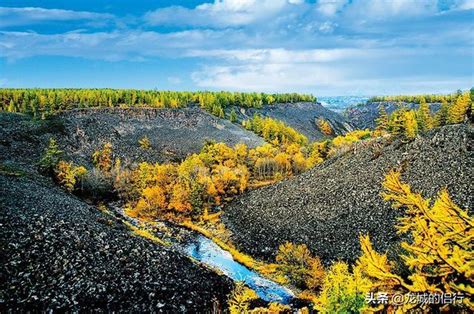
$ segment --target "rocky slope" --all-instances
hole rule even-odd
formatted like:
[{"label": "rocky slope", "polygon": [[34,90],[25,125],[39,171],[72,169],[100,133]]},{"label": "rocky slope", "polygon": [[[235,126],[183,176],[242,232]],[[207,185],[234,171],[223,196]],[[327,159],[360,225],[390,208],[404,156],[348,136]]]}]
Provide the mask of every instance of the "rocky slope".
[{"label": "rocky slope", "polygon": [[[386,101],[382,102],[368,102],[351,107],[347,108],[343,114],[356,128],[360,129],[364,129],[368,128],[371,129],[375,128],[376,124],[376,120],[379,116],[379,107],[383,106],[388,114],[390,114],[401,106],[404,106],[410,109],[416,109],[420,105],[413,103],[405,103],[391,102]],[[430,110],[435,113],[439,108],[441,104],[439,103],[430,103]]]},{"label": "rocky slope", "polygon": [[200,266],[177,252],[140,237],[133,236],[125,226],[72,196],[44,181],[25,177],[16,178],[0,175],[0,227],[1,253],[2,266],[0,272],[2,287],[0,291],[0,311],[10,310],[15,311],[79,310],[124,311],[194,312],[212,308],[217,305],[222,308],[232,287],[230,280]]},{"label": "rocky slope", "polygon": [[[217,118],[195,106],[181,109],[155,109],[133,108],[124,109],[112,108],[74,110],[63,113],[58,117],[64,121],[64,131],[65,135],[58,138],[66,149],[68,154],[78,161],[87,162],[93,152],[106,142],[111,142],[117,155],[127,160],[161,162],[180,159],[191,153],[198,152],[207,140],[213,140],[233,145],[241,142],[253,147],[265,143],[261,138],[239,126],[234,124],[227,120]],[[140,148],[138,141],[147,135],[151,145],[151,149]]]},{"label": "rocky slope", "polygon": [[228,114],[233,108],[238,115],[238,120],[240,121],[251,118],[256,113],[273,118],[284,122],[306,136],[311,141],[319,140],[328,137],[322,134],[316,124],[316,120],[320,118],[326,119],[330,124],[336,135],[343,134],[353,130],[353,126],[343,117],[339,114],[324,107],[318,103],[305,102],[303,103],[292,103],[272,105],[265,106],[261,109],[249,108],[245,109],[236,107],[227,109]]},{"label": "rocky slope", "polygon": [[157,311],[170,313],[208,311],[215,307],[224,308],[228,294],[234,285],[230,280],[192,261],[175,250],[134,235],[119,221],[54,185],[50,179],[39,174],[36,165],[48,140],[52,136],[59,138],[68,134],[68,127],[58,120],[34,121],[25,116],[16,114],[0,114],[0,312],[47,311],[51,310],[72,311],[88,310],[139,312]]},{"label": "rocky slope", "polygon": [[286,241],[308,244],[311,250],[326,263],[339,259],[352,260],[359,255],[358,237],[360,233],[369,233],[377,249],[384,250],[397,242],[399,238],[396,234],[393,226],[400,211],[392,209],[380,196],[382,182],[385,174],[391,168],[402,168],[402,177],[417,191],[421,191],[425,197],[434,197],[441,188],[446,186],[455,201],[461,206],[472,209],[474,205],[472,176],[474,178],[474,129],[472,125],[455,125],[432,130],[424,136],[407,143],[398,140],[391,143],[387,140],[361,144],[344,155],[331,159],[300,175],[271,186],[252,191],[226,206],[222,218],[226,225],[233,233],[233,240],[241,250],[263,258],[272,259],[280,244]]}]

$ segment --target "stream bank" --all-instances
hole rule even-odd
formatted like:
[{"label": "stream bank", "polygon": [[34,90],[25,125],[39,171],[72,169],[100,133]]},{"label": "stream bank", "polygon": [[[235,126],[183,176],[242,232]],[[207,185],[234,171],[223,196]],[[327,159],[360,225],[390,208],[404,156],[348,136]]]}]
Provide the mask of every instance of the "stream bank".
[{"label": "stream bank", "polygon": [[[243,282],[250,288],[255,291],[262,300],[269,302],[276,302],[282,304],[290,304],[296,295],[289,289],[271,280],[266,278],[235,260],[231,253],[223,249],[211,239],[193,230],[167,222],[155,221],[148,225],[152,235],[157,237],[171,246],[171,247],[185,255],[228,277],[234,281],[239,281]],[[122,207],[115,204],[109,204],[109,207],[114,214],[124,221],[135,227],[139,228],[142,224],[139,220],[126,215]]]}]

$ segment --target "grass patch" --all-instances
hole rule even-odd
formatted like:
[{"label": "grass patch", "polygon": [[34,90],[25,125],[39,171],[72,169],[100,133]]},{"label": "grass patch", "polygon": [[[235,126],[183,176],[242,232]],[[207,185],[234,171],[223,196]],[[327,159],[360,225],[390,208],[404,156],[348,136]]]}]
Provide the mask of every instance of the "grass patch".
[{"label": "grass patch", "polygon": [[[130,229],[134,235],[142,237],[150,240],[156,243],[160,244],[164,246],[168,246],[171,244],[159,238],[154,235],[148,230],[144,228],[140,228],[133,225],[127,221],[122,219],[120,221]],[[97,207],[101,212],[107,215],[113,216],[112,212],[103,204],[99,204]]]},{"label": "grass patch", "polygon": [[148,229],[142,228],[137,227],[126,221],[123,221],[124,224],[131,229],[132,233],[136,235],[150,240],[156,243],[160,244],[164,246],[168,246],[171,245],[167,242],[166,242],[152,234]]},{"label": "grass patch", "polygon": [[27,173],[24,171],[14,166],[6,164],[0,164],[0,175],[8,176],[13,177],[21,177],[26,175]]}]

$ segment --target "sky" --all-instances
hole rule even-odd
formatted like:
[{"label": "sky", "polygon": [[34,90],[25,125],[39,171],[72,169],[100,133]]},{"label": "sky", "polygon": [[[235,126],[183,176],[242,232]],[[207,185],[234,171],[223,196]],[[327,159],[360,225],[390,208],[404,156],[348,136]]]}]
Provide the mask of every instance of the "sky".
[{"label": "sky", "polygon": [[461,89],[470,89],[474,84],[474,0],[255,0],[159,1],[52,0],[44,1],[0,0],[0,87],[31,87],[126,88],[172,90],[215,90],[312,93],[317,96],[446,93]]}]

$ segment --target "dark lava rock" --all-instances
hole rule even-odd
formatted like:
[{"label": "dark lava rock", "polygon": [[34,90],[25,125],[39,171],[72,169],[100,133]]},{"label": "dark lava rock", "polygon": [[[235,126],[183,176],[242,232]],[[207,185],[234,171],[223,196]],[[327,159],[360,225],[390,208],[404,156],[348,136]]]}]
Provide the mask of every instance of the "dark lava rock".
[{"label": "dark lava rock", "polygon": [[[25,115],[0,113],[0,312],[47,311],[51,310],[70,311],[170,312],[209,312],[213,309],[225,309],[227,296],[233,286],[232,281],[191,260],[175,250],[134,235],[121,223],[54,185],[51,179],[38,174],[37,164],[50,137],[54,136],[61,142],[60,148],[69,153],[74,152],[90,160],[90,152],[110,135],[113,142],[120,138],[129,140],[116,145],[124,148],[123,155],[129,152],[125,145],[132,145],[132,131],[159,125],[159,119],[132,117],[128,118],[119,114],[94,112],[89,118],[86,113],[76,112],[65,121],[58,117],[52,119],[36,121]],[[80,125],[87,120],[90,127],[86,132],[86,149],[78,151],[67,143],[80,143],[80,138],[71,138],[71,130]],[[127,136],[115,137],[111,133],[126,126],[131,127]],[[187,121],[186,116],[192,113],[163,113],[185,117],[178,121]],[[154,111],[144,111],[142,115],[162,116]],[[173,130],[180,125],[176,119],[170,118],[170,124],[175,123]],[[166,120],[160,120],[164,129]],[[104,116],[104,124],[99,120]]]},{"label": "dark lava rock", "polygon": [[241,108],[235,107],[225,109],[228,115],[233,108],[237,114],[239,122],[245,119],[251,118],[255,113],[285,122],[285,123],[298,131],[308,137],[309,141],[314,141],[329,138],[319,130],[316,123],[317,119],[322,118],[328,121],[334,131],[335,135],[340,135],[348,132],[354,130],[353,125],[341,115],[324,107],[320,103],[304,102],[298,103],[290,103],[270,105],[263,106],[261,109],[251,108]]},{"label": "dark lava rock", "polygon": [[[88,163],[93,152],[101,148],[104,143],[108,142],[112,144],[115,154],[125,160],[136,162],[144,161],[155,162],[175,161],[183,158],[192,153],[199,152],[207,140],[212,140],[232,145],[243,143],[250,147],[254,147],[263,144],[264,140],[246,129],[227,120],[218,118],[195,106],[179,109],[123,108],[78,109],[62,113],[57,117],[64,121],[65,131],[65,136],[59,137],[61,147],[65,148],[67,154],[79,163]],[[146,136],[151,144],[151,149],[145,149],[141,148],[138,141]]]},{"label": "dark lava rock", "polygon": [[[409,109],[417,109],[420,105],[415,103],[393,102],[389,101],[377,102],[368,102],[347,108],[344,113],[344,115],[356,128],[360,129],[364,129],[368,128],[371,129],[375,128],[376,124],[376,120],[379,116],[379,110],[380,106],[384,106],[387,113],[390,114],[401,106],[403,106]],[[440,107],[441,103],[430,103],[429,105],[432,113],[436,112]]]},{"label": "dark lava rock", "polygon": [[286,241],[305,244],[326,263],[339,259],[351,261],[358,257],[360,250],[358,237],[360,233],[369,233],[376,248],[383,251],[396,244],[400,238],[395,232],[394,225],[402,210],[392,209],[389,203],[383,202],[381,195],[381,184],[387,171],[393,168],[402,169],[402,178],[426,197],[434,197],[441,188],[446,186],[453,199],[461,206],[472,209],[474,204],[472,179],[474,166],[473,150],[474,146],[474,129],[472,125],[454,125],[432,130],[427,134],[407,143],[400,141],[381,140],[369,143],[359,143],[356,148],[338,157],[333,158],[302,174],[273,185],[252,191],[237,199],[224,208],[223,220],[233,233],[233,240],[240,249],[255,256],[272,260],[280,244]]},{"label": "dark lava rock", "polygon": [[203,312],[225,307],[226,298],[233,286],[230,280],[203,267],[177,252],[146,239],[132,235],[127,228],[82,201],[47,182],[38,181],[25,177],[8,177],[0,175],[0,241],[1,245],[0,290],[0,312],[33,310],[38,311],[60,310],[74,311],[85,310],[149,312]]}]

